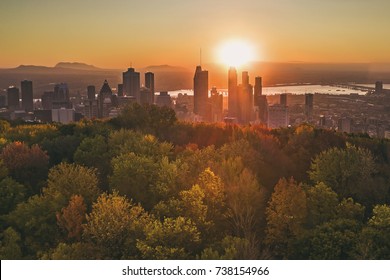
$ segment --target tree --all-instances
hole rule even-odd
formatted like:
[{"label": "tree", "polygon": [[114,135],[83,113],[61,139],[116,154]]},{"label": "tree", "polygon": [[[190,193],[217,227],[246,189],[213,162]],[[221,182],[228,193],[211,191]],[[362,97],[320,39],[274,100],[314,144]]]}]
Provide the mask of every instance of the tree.
[{"label": "tree", "polygon": [[375,163],[371,152],[365,149],[356,147],[348,144],[345,149],[333,148],[321,153],[314,159],[309,172],[310,178],[315,182],[322,182],[333,189],[341,198],[346,198],[351,197],[360,202],[371,203],[376,200],[372,196],[372,177],[376,170]]},{"label": "tree", "polygon": [[136,246],[137,239],[143,238],[145,225],[149,220],[149,216],[141,206],[130,203],[125,197],[121,196],[116,192],[112,194],[102,194],[93,205],[92,211],[87,217],[87,223],[85,227],[84,234],[85,239],[91,242],[97,246],[105,259],[124,259],[135,258],[139,255]]},{"label": "tree", "polygon": [[89,137],[84,139],[80,144],[74,154],[74,159],[75,163],[88,167],[92,167],[97,169],[98,173],[99,183],[100,188],[104,190],[108,190],[108,175],[111,170],[110,160],[111,162],[111,156],[109,151],[109,147],[106,140],[103,136],[98,135],[92,138]]},{"label": "tree", "polygon": [[376,205],[373,210],[372,216],[369,220],[367,226],[363,230],[361,236],[359,250],[359,257],[365,259],[375,259],[388,260],[390,257],[390,206],[386,205]]},{"label": "tree", "polygon": [[153,188],[155,185],[156,180],[158,176],[159,168],[158,164],[151,158],[144,156],[138,156],[132,152],[128,154],[123,154],[117,157],[112,160],[113,174],[110,178],[110,189],[119,191],[119,194],[127,196],[129,199],[133,199],[136,203],[140,203],[147,209],[151,209],[158,201],[157,197],[153,194]]},{"label": "tree", "polygon": [[241,157],[237,157],[235,158],[228,158],[222,161],[221,164],[216,172],[221,178],[224,185],[226,204],[225,202],[226,208],[225,216],[230,226],[229,228],[232,235],[244,238],[249,241],[255,243],[253,246],[257,246],[260,240],[264,226],[265,199],[263,191],[260,187],[259,183],[252,172],[244,166]]},{"label": "tree", "polygon": [[243,238],[229,236],[225,236],[221,242],[219,242],[213,246],[207,248],[203,250],[200,256],[200,259],[205,260],[244,260],[257,259],[258,255],[258,249],[251,246],[251,242]]},{"label": "tree", "polygon": [[56,214],[57,219],[57,223],[61,229],[63,229],[67,234],[67,239],[80,241],[83,229],[83,224],[86,219],[86,211],[87,209],[82,196],[78,195],[73,195],[71,198],[67,207],[62,208],[61,213]]},{"label": "tree", "polygon": [[109,135],[108,145],[110,148],[112,154],[117,156],[126,153],[132,152],[137,155],[142,156],[146,156],[151,157],[155,159],[160,159],[171,154],[172,149],[172,145],[168,143],[164,142],[159,142],[155,136],[148,134],[142,134],[141,132],[123,129],[113,132]]},{"label": "tree", "polygon": [[316,226],[328,221],[335,217],[336,212],[336,208],[338,204],[338,198],[336,193],[330,188],[321,182],[313,187],[309,187],[307,191],[307,197],[308,219],[308,225],[312,227]]},{"label": "tree", "polygon": [[288,248],[289,242],[293,241],[302,232],[307,213],[307,208],[306,195],[301,185],[296,183],[293,179],[287,180],[283,178],[278,183],[275,188],[268,205],[266,212],[267,225],[266,242],[272,249],[276,257],[286,257],[288,254]]},{"label": "tree", "polygon": [[8,227],[3,233],[2,240],[0,243],[0,259],[3,260],[18,260],[22,259],[21,242],[21,237],[19,233],[15,231],[12,227]]},{"label": "tree", "polygon": [[30,148],[25,144],[21,142],[13,142],[4,147],[1,153],[0,158],[9,171],[10,176],[19,182],[30,188],[30,194],[36,194],[41,190],[42,182],[47,178],[48,164],[48,156],[38,145],[34,145]]},{"label": "tree", "polygon": [[95,169],[85,167],[75,164],[62,163],[50,169],[47,183],[48,187],[43,190],[45,196],[58,196],[60,193],[62,200],[62,204],[59,209],[65,206],[73,195],[81,195],[85,201],[87,207],[90,207],[99,195],[99,190],[96,183],[98,182]]},{"label": "tree", "polygon": [[6,177],[0,181],[0,216],[8,213],[15,209],[16,205],[26,200],[28,193],[28,189],[23,185],[17,182],[10,177]]},{"label": "tree", "polygon": [[182,217],[176,218],[165,218],[162,222],[158,220],[154,220],[147,224],[144,229],[145,238],[138,240],[137,247],[140,252],[143,259],[189,259],[194,258],[195,255],[199,250],[198,246],[201,241],[199,232],[194,224],[190,219]]}]

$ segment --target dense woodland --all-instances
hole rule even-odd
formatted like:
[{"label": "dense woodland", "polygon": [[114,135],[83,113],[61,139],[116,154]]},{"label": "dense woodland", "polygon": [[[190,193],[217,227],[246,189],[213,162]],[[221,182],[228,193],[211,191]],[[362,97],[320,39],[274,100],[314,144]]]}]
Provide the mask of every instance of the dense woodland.
[{"label": "dense woodland", "polygon": [[286,129],[268,130],[262,127],[179,122],[171,109],[135,104],[125,109],[119,117],[108,120],[85,120],[67,125],[57,124],[35,124],[0,122],[0,259],[390,259],[390,142],[383,139],[373,139],[366,135],[348,135],[304,125]]}]

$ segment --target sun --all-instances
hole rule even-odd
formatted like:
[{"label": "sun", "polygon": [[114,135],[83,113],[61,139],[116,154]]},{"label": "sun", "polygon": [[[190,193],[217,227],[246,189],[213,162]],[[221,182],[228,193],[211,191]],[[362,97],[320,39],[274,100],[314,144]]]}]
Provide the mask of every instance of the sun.
[{"label": "sun", "polygon": [[239,67],[252,61],[256,58],[254,47],[249,43],[245,41],[241,40],[233,40],[222,43],[219,47],[217,51],[220,62],[230,67]]}]

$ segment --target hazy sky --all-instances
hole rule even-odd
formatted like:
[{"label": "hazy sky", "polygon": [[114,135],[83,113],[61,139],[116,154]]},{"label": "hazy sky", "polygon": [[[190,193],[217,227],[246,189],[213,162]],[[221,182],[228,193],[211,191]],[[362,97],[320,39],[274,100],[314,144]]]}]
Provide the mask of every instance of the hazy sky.
[{"label": "hazy sky", "polygon": [[189,66],[197,64],[199,60],[199,48],[202,47],[204,62],[216,62],[216,48],[225,41],[234,38],[240,38],[250,42],[257,50],[258,55],[257,60],[270,61],[341,62],[390,62],[390,0],[208,0],[62,0],[0,0],[0,67],[14,67],[20,64],[53,65],[60,61],[77,61],[109,68],[125,68],[131,63],[136,67],[163,64]]}]

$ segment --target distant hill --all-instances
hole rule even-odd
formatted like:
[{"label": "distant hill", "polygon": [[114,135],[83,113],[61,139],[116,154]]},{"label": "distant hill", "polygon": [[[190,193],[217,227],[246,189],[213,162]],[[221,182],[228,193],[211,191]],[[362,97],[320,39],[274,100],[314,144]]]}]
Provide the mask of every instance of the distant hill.
[{"label": "distant hill", "polygon": [[56,68],[70,69],[85,70],[103,70],[103,69],[90,65],[84,63],[76,62],[59,62],[53,67]]}]

